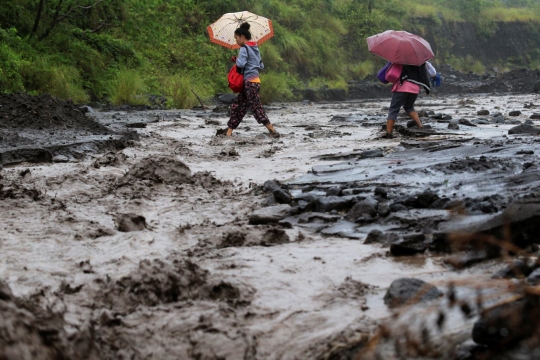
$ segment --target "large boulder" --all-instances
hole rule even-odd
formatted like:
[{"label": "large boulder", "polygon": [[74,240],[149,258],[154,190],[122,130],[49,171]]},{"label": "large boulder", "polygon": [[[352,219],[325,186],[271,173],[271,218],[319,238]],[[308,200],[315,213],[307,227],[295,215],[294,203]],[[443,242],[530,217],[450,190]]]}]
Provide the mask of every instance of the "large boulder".
[{"label": "large boulder", "polygon": [[393,281],[384,297],[385,304],[389,307],[396,307],[404,305],[408,302],[422,302],[436,299],[444,294],[433,285],[418,279],[412,278],[401,278]]},{"label": "large boulder", "polygon": [[508,134],[513,134],[532,135],[538,135],[540,132],[540,128],[537,127],[532,125],[524,124],[520,124],[522,125],[515,126],[508,130]]}]

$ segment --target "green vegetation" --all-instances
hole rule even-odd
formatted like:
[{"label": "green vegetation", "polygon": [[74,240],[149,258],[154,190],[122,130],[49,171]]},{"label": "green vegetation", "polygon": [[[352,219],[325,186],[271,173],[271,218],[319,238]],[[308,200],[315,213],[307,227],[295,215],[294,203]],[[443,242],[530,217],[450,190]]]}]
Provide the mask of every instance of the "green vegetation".
[{"label": "green vegetation", "polygon": [[[540,0],[266,0],[257,2],[239,0],[1,0],[0,5],[0,92],[48,93],[77,102],[106,101],[115,104],[146,104],[148,94],[167,96],[170,106],[184,108],[199,104],[192,90],[204,99],[220,92],[227,92],[226,74],[231,64],[228,59],[237,52],[209,43],[206,27],[224,13],[245,10],[263,15],[273,20],[276,37],[261,45],[261,53],[267,69],[262,74],[262,97],[265,102],[294,99],[292,88],[313,87],[346,88],[347,79],[363,79],[375,72],[385,61],[368,53],[365,37],[389,29],[410,29],[422,35],[429,31],[420,19],[428,19],[438,27],[443,21],[458,22],[466,21],[476,24],[478,33],[488,36],[496,30],[496,23],[517,21],[540,22]],[[484,65],[471,57],[459,58],[446,54],[438,54],[438,60],[447,62],[459,69],[481,73],[485,71]],[[533,54],[526,60],[533,67],[540,68],[538,54]]]}]

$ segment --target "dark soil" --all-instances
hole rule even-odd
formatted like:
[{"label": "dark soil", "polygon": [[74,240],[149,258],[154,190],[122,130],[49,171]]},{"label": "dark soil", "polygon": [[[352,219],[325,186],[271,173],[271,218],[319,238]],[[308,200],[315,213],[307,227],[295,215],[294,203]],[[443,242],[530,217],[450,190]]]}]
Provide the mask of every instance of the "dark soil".
[{"label": "dark soil", "polygon": [[21,129],[36,129],[40,130],[51,129],[74,128],[83,129],[90,132],[95,135],[103,135],[112,133],[109,129],[88,117],[70,101],[63,100],[47,95],[34,96],[26,94],[0,94],[0,128]]}]

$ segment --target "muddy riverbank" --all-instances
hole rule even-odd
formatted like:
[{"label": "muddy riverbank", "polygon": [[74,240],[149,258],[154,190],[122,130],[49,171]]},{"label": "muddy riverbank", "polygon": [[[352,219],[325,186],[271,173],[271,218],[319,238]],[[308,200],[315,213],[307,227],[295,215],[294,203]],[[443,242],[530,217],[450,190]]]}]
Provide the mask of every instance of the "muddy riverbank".
[{"label": "muddy riverbank", "polygon": [[[539,186],[538,168],[540,112],[536,95],[433,95],[418,100],[423,122],[432,129],[418,130],[401,117],[396,139],[379,139],[389,100],[368,99],[334,103],[279,103],[268,106],[269,117],[283,136],[274,140],[249,116],[231,138],[215,135],[227,122],[226,112],[218,110],[106,111],[86,115],[97,122],[87,126],[64,127],[72,136],[105,136],[114,140],[131,133],[122,146],[77,148],[69,146],[61,154],[37,135],[45,129],[16,123],[2,127],[3,140],[1,152],[23,153],[27,149],[44,149],[49,155],[43,159],[5,161],[0,180],[1,213],[0,300],[2,334],[0,348],[7,358],[152,359],[350,359],[377,354],[383,358],[466,358],[467,351],[478,358],[496,353],[512,358],[535,351],[536,343],[523,341],[534,337],[534,327],[515,336],[510,325],[501,325],[520,346],[505,354],[492,345],[496,337],[483,333],[478,320],[489,320],[483,311],[504,301],[520,307],[513,299],[526,299],[524,310],[537,305],[525,295],[534,295],[537,243],[535,235]],[[391,295],[402,277],[420,280],[402,285],[407,291],[430,284],[436,287],[420,305],[403,305],[403,297]],[[518,272],[492,278],[518,259],[527,264]],[[45,132],[65,135],[62,123],[50,125]],[[430,338],[426,348],[413,345]]]}]

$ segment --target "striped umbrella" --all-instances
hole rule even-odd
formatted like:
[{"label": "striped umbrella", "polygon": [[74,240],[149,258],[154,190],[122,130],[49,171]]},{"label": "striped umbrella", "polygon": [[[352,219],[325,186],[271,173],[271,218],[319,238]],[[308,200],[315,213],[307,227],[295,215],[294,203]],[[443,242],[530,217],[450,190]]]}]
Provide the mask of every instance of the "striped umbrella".
[{"label": "striped umbrella", "polygon": [[234,36],[234,32],[242,23],[246,22],[250,24],[250,31],[252,35],[251,41],[261,44],[267,40],[274,36],[274,32],[271,20],[244,10],[243,12],[229,13],[224,14],[221,18],[207,27],[210,38],[211,41],[225,47],[232,49],[238,49],[239,47],[236,43]]}]

